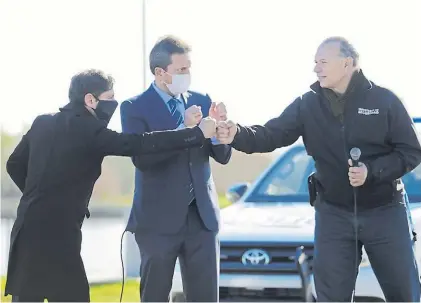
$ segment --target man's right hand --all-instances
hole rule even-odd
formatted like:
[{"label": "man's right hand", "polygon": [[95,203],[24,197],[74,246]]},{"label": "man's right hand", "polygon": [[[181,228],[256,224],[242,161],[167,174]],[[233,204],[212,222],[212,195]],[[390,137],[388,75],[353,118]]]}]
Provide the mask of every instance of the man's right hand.
[{"label": "man's right hand", "polygon": [[203,116],[200,106],[193,105],[187,109],[186,110],[184,116],[184,125],[187,127],[193,127],[199,124]]},{"label": "man's right hand", "polygon": [[222,121],[218,123],[217,134],[217,140],[222,144],[230,144],[232,143],[237,132],[237,124],[230,120],[226,121]]},{"label": "man's right hand", "polygon": [[211,138],[215,136],[216,130],[216,120],[213,119],[209,117],[206,117],[200,121],[199,127],[201,130],[205,138]]}]

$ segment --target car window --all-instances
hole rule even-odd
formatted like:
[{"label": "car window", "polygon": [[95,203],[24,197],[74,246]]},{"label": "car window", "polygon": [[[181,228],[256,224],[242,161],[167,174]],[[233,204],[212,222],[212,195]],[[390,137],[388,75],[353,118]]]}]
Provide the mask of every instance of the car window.
[{"label": "car window", "polygon": [[421,165],[417,167],[411,172],[405,175],[402,179],[405,186],[406,191],[409,196],[414,196],[421,197]]},{"label": "car window", "polygon": [[282,158],[280,160],[263,180],[259,185],[255,193],[259,196],[278,196],[296,194],[307,194],[308,191],[306,181],[309,174],[310,173],[309,168],[312,161],[312,158],[308,156],[304,148],[297,149],[292,149]]}]

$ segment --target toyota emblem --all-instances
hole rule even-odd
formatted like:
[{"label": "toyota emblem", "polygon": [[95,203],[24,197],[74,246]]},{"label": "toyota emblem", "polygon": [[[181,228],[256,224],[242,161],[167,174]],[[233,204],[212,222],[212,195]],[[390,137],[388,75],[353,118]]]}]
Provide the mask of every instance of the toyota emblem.
[{"label": "toyota emblem", "polygon": [[259,249],[250,249],[245,252],[242,256],[242,263],[245,265],[265,265],[269,264],[270,260],[269,254],[263,250]]}]

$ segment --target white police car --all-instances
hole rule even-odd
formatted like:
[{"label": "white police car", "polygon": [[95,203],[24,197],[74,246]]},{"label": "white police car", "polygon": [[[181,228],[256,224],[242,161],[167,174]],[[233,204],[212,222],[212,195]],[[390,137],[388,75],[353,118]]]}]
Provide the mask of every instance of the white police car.
[{"label": "white police car", "polygon": [[[313,252],[314,238],[314,208],[308,204],[307,176],[314,170],[314,162],[307,154],[302,144],[298,143],[288,149],[250,186],[246,184],[239,184],[232,187],[226,196],[234,203],[221,211],[222,217],[222,227],[220,233],[220,300],[255,300],[269,301],[273,300],[302,301],[303,297],[301,281],[295,261],[295,249],[301,245],[309,257],[310,267]],[[356,301],[385,301],[384,296],[364,251],[356,286]],[[408,197],[413,222],[416,230],[421,230],[421,165],[403,178]],[[177,264],[175,271],[170,299],[175,302],[184,300],[180,268]],[[417,261],[421,261],[421,246],[417,250]],[[313,284],[311,284],[313,301],[316,297]],[[415,121],[421,123],[421,118]],[[415,245],[420,245],[418,240]]]}]

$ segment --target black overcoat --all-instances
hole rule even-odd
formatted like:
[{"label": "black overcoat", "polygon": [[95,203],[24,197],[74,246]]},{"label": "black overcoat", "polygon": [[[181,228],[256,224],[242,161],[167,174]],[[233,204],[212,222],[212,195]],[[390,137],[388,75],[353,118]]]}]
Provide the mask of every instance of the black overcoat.
[{"label": "black overcoat", "polygon": [[18,295],[22,293],[47,297],[56,296],[58,291],[78,289],[87,285],[85,270],[80,254],[82,237],[81,230],[83,220],[88,213],[88,206],[94,185],[101,173],[101,165],[104,157],[108,155],[123,156],[135,156],[140,154],[164,151],[202,145],[205,140],[201,131],[198,127],[183,130],[148,133],[140,135],[117,133],[107,128],[105,122],[97,119],[83,106],[69,103],[57,113],[37,117],[8,160],[7,165],[8,173],[23,193],[17,212],[17,216],[11,233],[10,250],[5,295],[11,294]]}]

